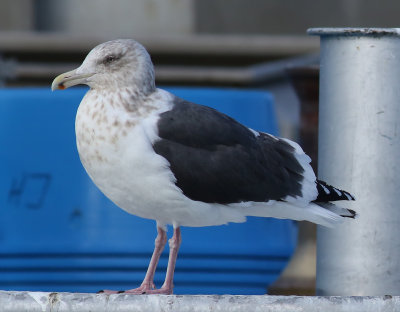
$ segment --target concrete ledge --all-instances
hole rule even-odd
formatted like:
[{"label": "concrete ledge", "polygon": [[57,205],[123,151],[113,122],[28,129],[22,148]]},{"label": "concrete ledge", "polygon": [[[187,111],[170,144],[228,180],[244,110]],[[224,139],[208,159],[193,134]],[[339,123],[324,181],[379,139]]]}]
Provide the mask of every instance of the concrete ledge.
[{"label": "concrete ledge", "polygon": [[244,311],[261,312],[304,311],[310,312],[317,311],[329,311],[373,312],[382,311],[387,312],[400,311],[400,296],[358,297],[313,297],[291,296],[241,296],[225,295],[221,296],[197,295],[172,296],[158,295],[129,295],[123,294],[109,295],[101,294],[67,293],[24,292],[10,291],[0,291],[0,311],[5,312],[16,311],[20,312],[29,311],[41,312],[56,311],[60,312],[69,311],[123,312],[150,311],[178,312],[183,311],[233,311],[237,312]]}]

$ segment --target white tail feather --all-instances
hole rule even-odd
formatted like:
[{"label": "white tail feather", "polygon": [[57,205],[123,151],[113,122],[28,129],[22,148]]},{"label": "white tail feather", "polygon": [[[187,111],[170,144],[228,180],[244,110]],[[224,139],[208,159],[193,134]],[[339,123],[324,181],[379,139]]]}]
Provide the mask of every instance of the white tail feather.
[{"label": "white tail feather", "polygon": [[250,206],[245,207],[241,206],[242,212],[246,216],[269,217],[284,219],[289,219],[301,221],[307,221],[329,227],[333,227],[343,222],[344,218],[339,214],[334,211],[331,211],[311,202],[305,207],[300,207],[287,202],[282,202],[278,201],[272,204],[254,203]]}]

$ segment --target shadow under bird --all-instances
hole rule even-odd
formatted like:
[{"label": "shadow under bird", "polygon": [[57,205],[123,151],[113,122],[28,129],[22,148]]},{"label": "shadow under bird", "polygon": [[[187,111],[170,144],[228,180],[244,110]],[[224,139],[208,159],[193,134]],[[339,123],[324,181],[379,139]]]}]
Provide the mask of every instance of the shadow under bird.
[{"label": "shadow under bird", "polygon": [[[353,195],[317,179],[310,165],[310,159],[297,143],[248,128],[229,117],[211,108],[189,102],[155,86],[154,68],[149,55],[143,46],[134,40],[121,39],[102,43],[91,50],[79,68],[57,76],[52,83],[52,90],[63,89],[80,84],[88,85],[90,89],[83,98],[77,112],[75,126],[77,147],[81,161],[89,176],[101,191],[118,206],[129,213],[156,221],[158,234],[155,243],[155,248],[142,284],[137,288],[125,291],[134,294],[172,294],[174,269],[181,240],[180,226],[201,227],[225,224],[231,222],[245,222],[246,216],[269,217],[308,221],[330,227],[340,223],[347,217],[354,218],[356,212],[335,205],[330,202],[341,200],[354,200]],[[159,258],[167,242],[166,225],[173,225],[174,233],[169,242],[170,251],[165,281],[161,288],[156,289],[153,280]],[[110,294],[116,291],[104,290]]]}]

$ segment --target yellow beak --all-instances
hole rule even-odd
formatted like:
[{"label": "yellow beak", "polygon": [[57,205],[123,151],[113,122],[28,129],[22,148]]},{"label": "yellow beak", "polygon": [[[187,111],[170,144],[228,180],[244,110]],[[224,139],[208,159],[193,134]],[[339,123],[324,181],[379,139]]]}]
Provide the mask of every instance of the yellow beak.
[{"label": "yellow beak", "polygon": [[94,73],[88,74],[76,74],[77,69],[61,74],[54,79],[51,86],[52,91],[59,89],[62,90],[78,84],[86,84],[87,82],[87,78],[91,77]]}]

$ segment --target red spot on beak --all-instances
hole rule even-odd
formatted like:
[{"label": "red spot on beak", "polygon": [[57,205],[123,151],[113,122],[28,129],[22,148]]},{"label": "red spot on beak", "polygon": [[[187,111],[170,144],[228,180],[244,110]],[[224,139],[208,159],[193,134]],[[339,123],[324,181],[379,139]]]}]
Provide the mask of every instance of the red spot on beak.
[{"label": "red spot on beak", "polygon": [[64,84],[59,84],[58,88],[62,90],[66,89],[65,88]]}]

